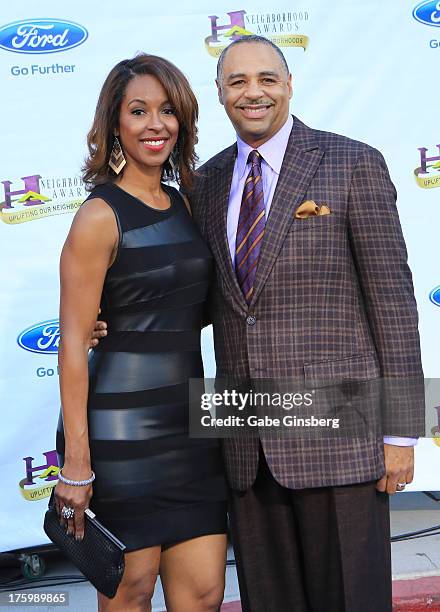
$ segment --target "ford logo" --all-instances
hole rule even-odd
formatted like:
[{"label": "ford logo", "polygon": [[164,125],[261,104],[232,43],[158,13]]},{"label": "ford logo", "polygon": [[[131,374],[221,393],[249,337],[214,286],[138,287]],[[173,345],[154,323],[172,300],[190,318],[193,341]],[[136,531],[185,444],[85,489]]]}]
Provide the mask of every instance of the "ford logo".
[{"label": "ford logo", "polygon": [[0,28],[0,48],[12,52],[28,54],[41,54],[61,52],[75,47],[83,43],[88,38],[88,32],[84,27],[76,23],[54,19],[29,19],[8,24]]},{"label": "ford logo", "polygon": [[437,306],[440,306],[440,286],[438,286],[432,290],[429,295],[429,298],[431,302]]},{"label": "ford logo", "polygon": [[60,338],[59,323],[58,319],[52,319],[32,326],[21,332],[17,339],[19,346],[28,351],[36,353],[51,354],[56,354],[58,350]]},{"label": "ford logo", "polygon": [[440,27],[440,0],[425,0],[416,6],[413,11],[413,17],[418,21],[424,24],[432,26]]}]

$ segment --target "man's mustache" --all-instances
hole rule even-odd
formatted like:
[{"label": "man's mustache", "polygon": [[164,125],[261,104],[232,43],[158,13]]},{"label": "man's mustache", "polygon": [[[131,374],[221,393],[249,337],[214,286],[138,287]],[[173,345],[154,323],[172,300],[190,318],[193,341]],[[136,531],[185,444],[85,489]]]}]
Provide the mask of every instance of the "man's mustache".
[{"label": "man's mustache", "polygon": [[239,108],[251,106],[273,106],[273,102],[269,100],[265,100],[264,99],[256,101],[255,100],[243,102],[236,106],[240,107]]}]

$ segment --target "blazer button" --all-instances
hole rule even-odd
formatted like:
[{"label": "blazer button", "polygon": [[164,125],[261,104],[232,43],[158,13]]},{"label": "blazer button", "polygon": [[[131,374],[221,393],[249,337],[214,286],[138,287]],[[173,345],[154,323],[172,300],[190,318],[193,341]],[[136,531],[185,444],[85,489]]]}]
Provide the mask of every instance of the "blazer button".
[{"label": "blazer button", "polygon": [[248,315],[246,319],[246,323],[250,326],[251,326],[255,325],[256,321],[256,317],[252,315]]}]

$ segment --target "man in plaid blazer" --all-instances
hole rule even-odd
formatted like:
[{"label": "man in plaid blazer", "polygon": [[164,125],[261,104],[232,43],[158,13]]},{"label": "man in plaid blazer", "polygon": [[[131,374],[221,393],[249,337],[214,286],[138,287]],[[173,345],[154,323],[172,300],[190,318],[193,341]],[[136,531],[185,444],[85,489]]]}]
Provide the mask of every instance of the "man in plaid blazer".
[{"label": "man in plaid blazer", "polygon": [[[413,478],[413,444],[423,432],[424,401],[416,306],[406,251],[395,204],[396,194],[381,153],[365,144],[310,128],[288,113],[292,79],[280,50],[264,38],[253,36],[234,41],[223,53],[218,63],[218,96],[237,132],[237,142],[200,167],[194,190],[189,195],[194,217],[211,249],[217,265],[211,307],[218,375],[254,385],[261,379],[296,379],[307,389],[342,389],[346,407],[352,405],[363,384],[380,379],[385,383],[375,405],[380,414],[382,430],[364,428],[362,435],[330,436],[276,434],[260,429],[257,438],[243,435],[224,440],[224,455],[231,488],[231,520],[243,610],[254,612],[312,611],[317,612],[383,612],[391,610],[391,578],[388,495],[404,488]],[[252,179],[248,152],[259,151],[259,176],[264,189],[265,228],[248,250],[260,245],[253,286],[244,293],[234,262],[240,247],[236,239],[244,208],[243,186]]]}]

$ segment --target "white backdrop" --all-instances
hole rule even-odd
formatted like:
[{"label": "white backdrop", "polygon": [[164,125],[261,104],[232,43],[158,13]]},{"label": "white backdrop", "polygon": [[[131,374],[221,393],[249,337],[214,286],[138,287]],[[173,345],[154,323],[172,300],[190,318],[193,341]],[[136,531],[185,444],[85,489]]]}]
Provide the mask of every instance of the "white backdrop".
[{"label": "white backdrop", "polygon": [[[3,3],[0,16],[1,136],[0,192],[0,237],[2,289],[0,304],[0,388],[1,408],[0,447],[1,484],[0,521],[0,551],[46,543],[41,525],[50,489],[56,481],[55,429],[59,407],[57,365],[58,267],[59,253],[75,211],[85,195],[78,175],[85,153],[85,137],[91,123],[99,90],[112,65],[141,51],[162,55],[176,63],[190,78],[201,107],[199,153],[202,162],[232,142],[235,134],[216,98],[214,82],[217,48],[228,43],[231,35],[245,31],[271,36],[282,46],[294,77],[293,112],[309,125],[365,141],[383,151],[399,193],[399,209],[409,252],[419,310],[425,376],[438,376],[438,319],[440,315],[440,275],[433,255],[439,229],[440,163],[439,103],[440,1],[412,2],[298,0],[253,1],[194,0],[189,4],[170,0],[163,6],[138,0],[66,3],[46,0],[43,10],[39,1]],[[416,451],[416,479],[410,490],[440,490],[440,437],[421,440]],[[207,376],[215,372],[209,331],[202,335]],[[434,428],[440,419],[435,399],[429,397],[427,409]]]}]

